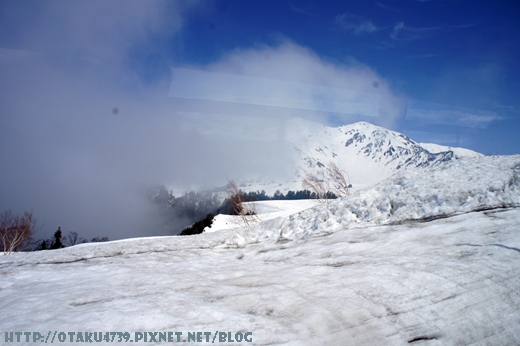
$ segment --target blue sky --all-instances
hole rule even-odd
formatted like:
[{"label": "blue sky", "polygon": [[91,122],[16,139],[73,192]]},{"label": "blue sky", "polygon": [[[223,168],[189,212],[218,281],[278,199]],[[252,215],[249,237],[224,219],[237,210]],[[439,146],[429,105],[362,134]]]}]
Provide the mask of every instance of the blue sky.
[{"label": "blue sky", "polygon": [[[0,159],[4,163],[0,175],[0,210],[34,211],[49,236],[59,226],[89,236],[105,236],[94,232],[100,229],[118,229],[113,238],[142,235],[156,216],[143,197],[148,187],[160,184],[190,188],[222,186],[228,177],[273,174],[288,162],[277,141],[266,141],[263,134],[275,131],[283,137],[282,120],[293,115],[335,126],[363,120],[401,132],[418,141],[465,147],[487,154],[516,154],[520,152],[520,44],[520,4],[514,1],[398,0],[359,1],[217,0],[170,1],[166,0],[63,1],[53,0],[0,0]],[[257,135],[232,137],[241,128],[256,128]],[[222,135],[216,141],[200,131],[201,127]]]},{"label": "blue sky", "polygon": [[[433,106],[430,119],[403,119],[392,126],[420,140],[435,140],[435,134],[453,133],[454,142],[445,144],[465,146],[487,154],[517,154],[520,148],[519,127],[520,64],[519,25],[520,4],[510,1],[415,1],[411,0],[393,1],[376,1],[326,1],[219,1],[209,13],[195,13],[186,25],[183,50],[177,57],[177,64],[197,62],[203,65],[220,59],[234,49],[261,46],[276,46],[280,40],[287,39],[298,45],[311,49],[322,59],[339,65],[357,62],[367,66],[389,82],[394,92],[416,101],[412,105]],[[458,108],[487,116],[488,121],[477,126],[472,121],[466,124],[455,119],[451,123],[437,118],[434,108],[452,109],[455,118]]]},{"label": "blue sky", "polygon": [[[355,64],[367,67],[386,80],[393,93],[412,102],[422,112],[429,111],[429,118],[425,116],[419,121],[404,110],[398,121],[378,123],[405,133],[419,141],[436,141],[442,144],[467,147],[488,154],[513,154],[519,152],[520,142],[518,138],[520,107],[517,96],[520,92],[519,42],[520,28],[518,18],[520,5],[512,1],[459,1],[437,0],[423,1],[411,0],[389,1],[287,1],[283,0],[245,1],[218,0],[197,3],[181,12],[182,22],[176,32],[156,32],[128,49],[124,64],[138,74],[142,80],[152,84],[163,78],[170,78],[170,66],[188,66],[203,69],[222,60],[239,50],[276,48],[287,42],[309,49],[323,61],[339,67]],[[331,112],[328,116],[328,125],[338,125],[359,119],[339,117]],[[446,122],[446,113],[439,115],[433,109],[452,109],[454,120]],[[482,115],[487,121],[460,121]],[[409,111],[414,114],[419,110],[414,108]],[[376,123],[375,119],[363,119]]]}]

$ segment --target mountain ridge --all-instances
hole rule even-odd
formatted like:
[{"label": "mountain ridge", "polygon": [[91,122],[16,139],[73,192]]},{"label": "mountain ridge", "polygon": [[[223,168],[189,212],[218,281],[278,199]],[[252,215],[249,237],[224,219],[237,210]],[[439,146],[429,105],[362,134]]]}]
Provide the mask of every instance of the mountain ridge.
[{"label": "mountain ridge", "polygon": [[320,174],[329,162],[333,162],[346,173],[355,190],[373,185],[387,178],[402,169],[426,168],[435,166],[441,163],[466,157],[477,157],[483,155],[468,149],[448,147],[436,144],[417,142],[401,133],[365,122],[361,122],[335,127],[330,127],[299,118],[292,118],[286,121],[284,137],[285,143],[289,150],[293,150],[292,176],[286,176],[283,182],[262,184],[253,182],[245,183],[243,187],[245,191],[264,190],[271,195],[277,189],[284,191],[301,189],[301,180],[309,173]]}]

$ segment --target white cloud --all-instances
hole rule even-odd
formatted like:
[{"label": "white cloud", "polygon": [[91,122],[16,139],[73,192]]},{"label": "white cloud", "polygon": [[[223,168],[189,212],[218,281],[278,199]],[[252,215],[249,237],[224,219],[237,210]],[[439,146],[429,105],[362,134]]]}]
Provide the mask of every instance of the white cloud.
[{"label": "white cloud", "polygon": [[426,38],[435,33],[440,31],[441,29],[440,27],[420,28],[414,28],[405,26],[403,22],[399,22],[399,23],[395,25],[391,34],[390,35],[391,38],[397,41],[411,41]]},{"label": "white cloud", "polygon": [[467,108],[429,102],[411,100],[406,115],[406,119],[408,120],[439,124],[459,126],[474,128],[486,128],[491,122],[503,119],[500,116],[493,112],[483,110]]},{"label": "white cloud", "polygon": [[235,103],[273,107],[278,107],[347,114],[374,117],[379,117],[379,94],[362,91],[328,87],[267,78],[216,72],[177,68],[172,68],[173,76],[169,96],[192,99]]},{"label": "white cloud", "polygon": [[344,14],[336,16],[335,21],[336,25],[342,29],[345,30],[351,31],[353,34],[372,33],[379,29],[369,20],[347,13],[342,13]]},{"label": "white cloud", "polygon": [[444,25],[435,27],[415,28],[407,26],[401,21],[394,26],[393,30],[390,35],[391,39],[398,41],[407,42],[427,38],[431,36],[452,31],[457,29],[461,29],[473,26],[476,24],[462,25]]},{"label": "white cloud", "polygon": [[182,25],[182,12],[186,10],[186,6],[181,6],[181,2],[170,2],[163,0],[148,2],[131,0],[127,1],[106,1],[98,0],[65,2],[52,0],[48,0],[34,7],[35,13],[30,21],[23,18],[19,19],[18,25],[22,28],[16,36],[16,42],[20,49],[29,48],[34,51],[51,54],[61,54],[120,61],[127,54],[128,50],[146,42],[151,37],[172,35],[179,31]]},{"label": "white cloud", "polygon": [[301,4],[290,3],[290,9],[296,12],[301,13],[308,16],[314,16],[315,14],[315,13],[309,5],[305,5]]},{"label": "white cloud", "polygon": [[393,94],[388,83],[368,67],[358,63],[342,64],[327,62],[308,49],[289,42],[285,42],[276,47],[266,47],[255,49],[235,50],[221,60],[210,65],[193,70],[175,68],[170,92],[171,96],[203,100],[220,101],[274,107],[282,107],[288,110],[288,114],[295,114],[289,110],[303,109],[313,111],[316,118],[323,117],[325,113],[339,113],[379,118],[375,121],[387,121],[387,125],[399,116],[402,111],[398,97]]}]

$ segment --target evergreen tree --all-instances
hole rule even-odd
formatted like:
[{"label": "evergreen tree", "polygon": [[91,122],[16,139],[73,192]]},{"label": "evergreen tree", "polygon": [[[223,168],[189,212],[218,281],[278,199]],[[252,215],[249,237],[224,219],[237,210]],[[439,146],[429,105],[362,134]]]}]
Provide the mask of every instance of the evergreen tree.
[{"label": "evergreen tree", "polygon": [[203,233],[204,229],[211,226],[215,215],[210,213],[203,219],[197,222],[193,225],[190,227],[185,228],[180,234],[181,236],[188,235],[192,235],[199,234]]},{"label": "evergreen tree", "polygon": [[62,242],[61,237],[62,239],[62,234],[61,227],[58,227],[58,229],[54,234],[54,239],[51,246],[51,249],[57,249],[65,247]]}]

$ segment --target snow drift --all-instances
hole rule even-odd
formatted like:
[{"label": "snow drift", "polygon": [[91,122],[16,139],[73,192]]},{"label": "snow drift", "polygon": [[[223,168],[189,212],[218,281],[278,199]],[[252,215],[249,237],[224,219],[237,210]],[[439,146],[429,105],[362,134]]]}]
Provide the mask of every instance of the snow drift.
[{"label": "snow drift", "polygon": [[520,206],[520,155],[515,156],[473,157],[450,161],[429,168],[401,171],[372,187],[357,192],[345,198],[337,200],[329,200],[326,204],[307,210],[283,220],[277,219],[240,231],[230,243],[242,246],[246,243],[255,242],[267,238],[278,240],[300,238],[332,232],[339,229],[371,225],[400,223],[406,221],[424,221],[458,214],[497,208],[516,207]]}]

